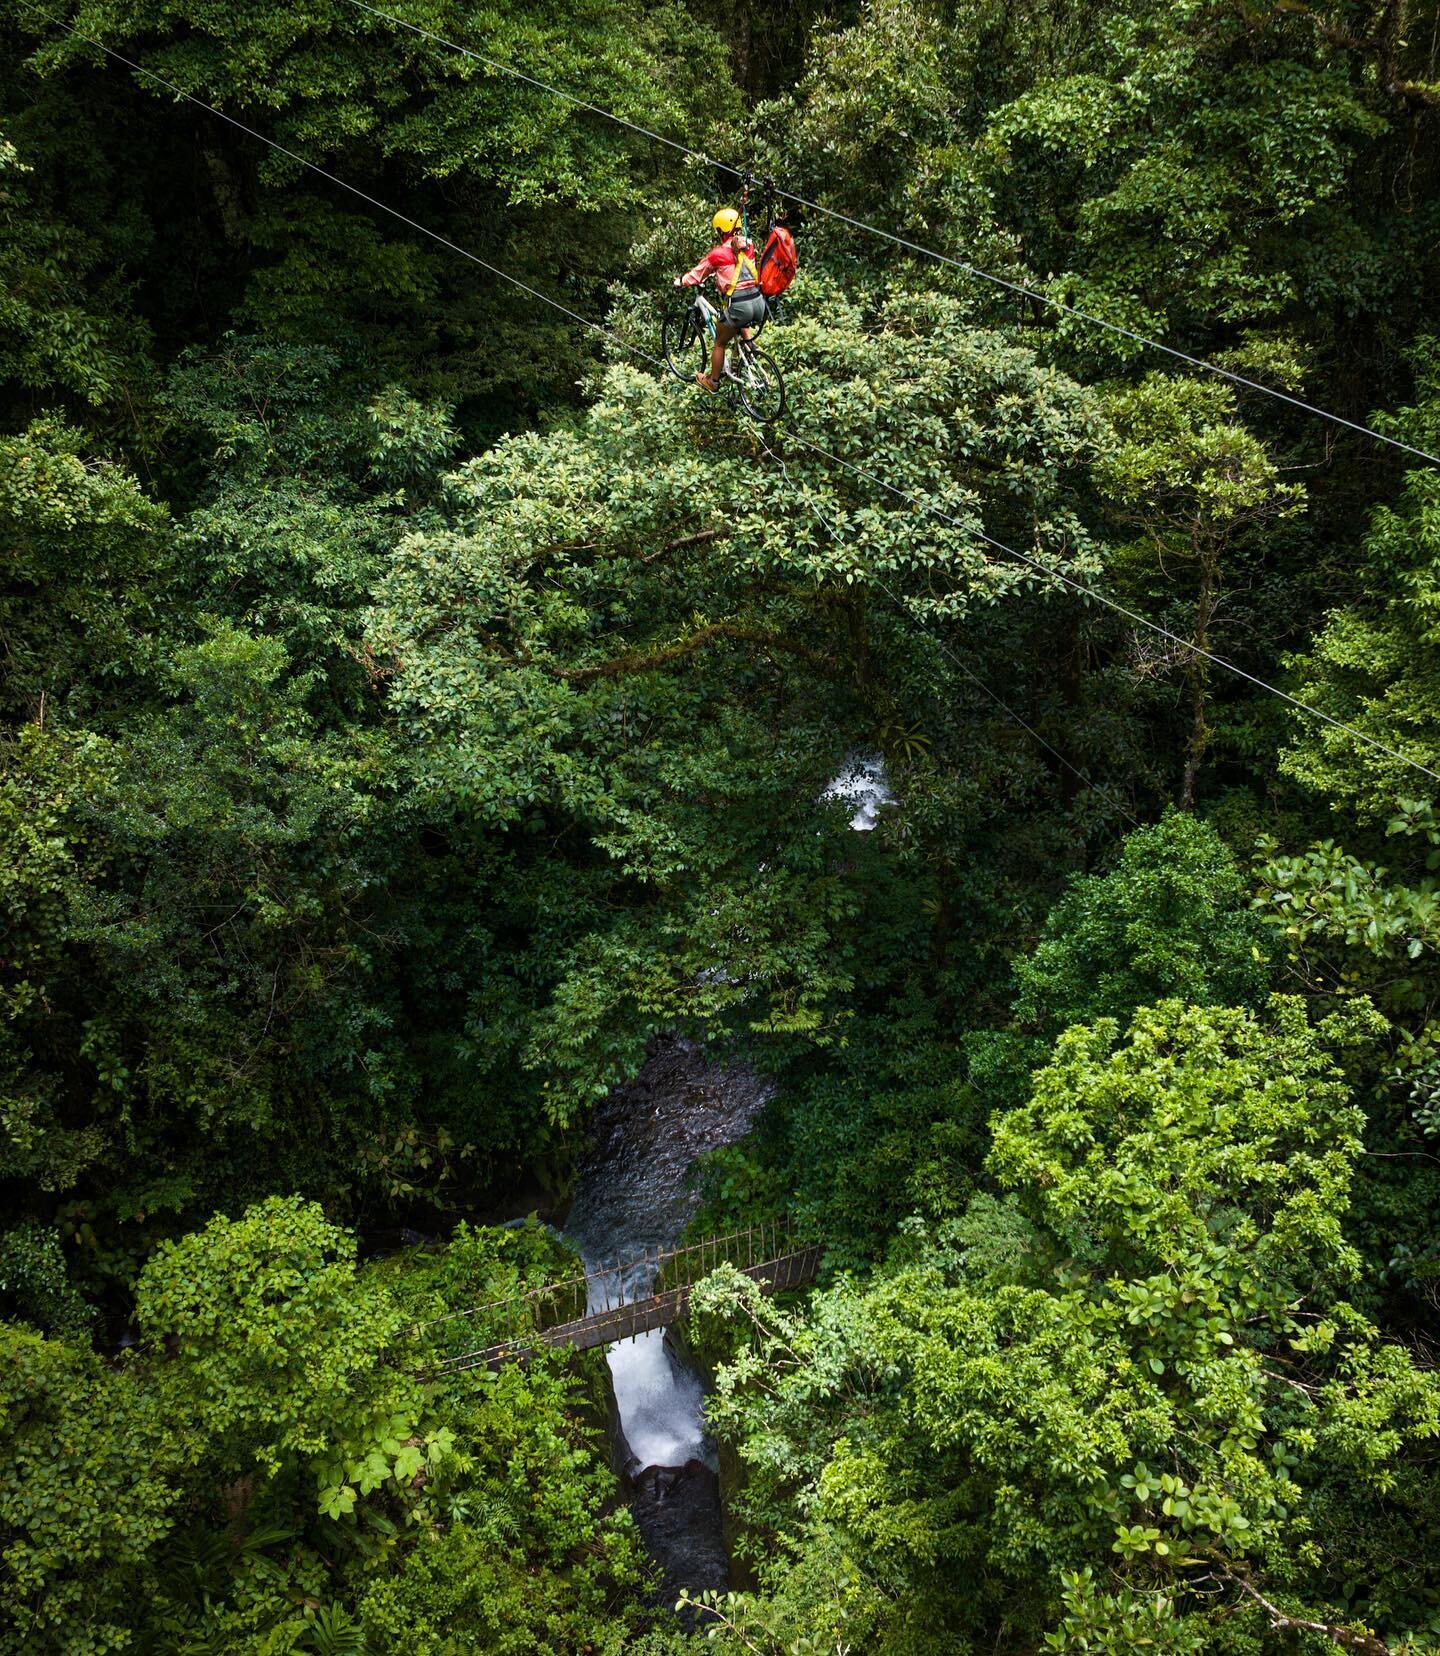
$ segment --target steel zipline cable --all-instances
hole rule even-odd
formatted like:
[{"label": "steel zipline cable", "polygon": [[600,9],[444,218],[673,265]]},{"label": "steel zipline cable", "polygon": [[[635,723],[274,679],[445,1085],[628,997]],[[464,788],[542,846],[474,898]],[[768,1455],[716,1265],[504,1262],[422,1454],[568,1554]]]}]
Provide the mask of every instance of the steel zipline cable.
[{"label": "steel zipline cable", "polygon": [[[990,272],[970,261],[959,259],[793,192],[776,188],[775,197],[884,240],[900,248],[1056,310],[1076,320],[1101,329],[1248,390],[1276,400],[1377,442],[1440,467],[1440,455],[1292,395],[1070,304],[1028,284]],[[363,0],[347,0],[354,7],[553,96],[579,110],[593,114],[740,180],[751,175],[663,134],[574,95],[539,78]]]},{"label": "steel zipline cable", "polygon": [[[926,628],[941,650],[967,678],[1007,716],[1085,786],[1109,801],[1136,828],[1141,825],[1117,794],[1099,784],[1057,748],[1012,707],[977,673],[963,659],[939,633]],[[785,459],[776,453],[762,435],[760,442],[765,452],[780,468],[792,492],[804,499],[791,478]],[[898,611],[913,613],[906,601],[872,571],[869,577],[891,600]],[[813,514],[838,546],[841,538],[834,525],[813,502],[805,500]]]},{"label": "steel zipline cable", "polygon": [[[1440,772],[1389,746],[1121,604],[1059,570],[1047,566],[988,534],[976,524],[964,522],[924,499],[792,432],[789,440],[1029,567],[1042,577],[1061,584],[1319,720],[1363,744],[1440,783]],[[81,41],[274,150],[569,318],[665,372],[669,370],[659,357],[602,323],[595,321],[301,155],[32,3],[30,9]]]},{"label": "steel zipline cable", "polygon": [[606,326],[591,319],[420,222],[315,163],[272,138],[81,31],[63,19],[32,5],[31,10],[80,40],[193,105],[204,110],[312,172],[469,261],[590,330],[615,340],[663,370],[664,363],[641,347],[623,339]]}]

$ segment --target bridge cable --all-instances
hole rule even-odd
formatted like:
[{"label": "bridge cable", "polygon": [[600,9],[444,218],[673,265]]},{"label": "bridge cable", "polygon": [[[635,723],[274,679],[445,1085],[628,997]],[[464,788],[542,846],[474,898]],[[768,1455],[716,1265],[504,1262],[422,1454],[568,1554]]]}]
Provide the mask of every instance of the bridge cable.
[{"label": "bridge cable", "polygon": [[[777,197],[1016,294],[1051,307],[1071,317],[1151,349],[1238,386],[1272,398],[1440,467],[1440,455],[1335,413],[1299,397],[1253,379],[1070,304],[1025,283],[990,272],[971,262],[959,259],[795,193],[776,188]],[[371,4],[366,0],[348,0],[348,4],[556,97],[579,110],[596,115],[742,180],[750,175],[678,141],[578,97],[539,78]]]},{"label": "bridge cable", "polygon": [[[1339,730],[1438,782],[1439,772],[1271,684],[1230,661],[1156,623],[1057,569],[1053,569],[1001,542],[976,525],[963,522],[922,497],[913,494],[792,432],[792,441],[1025,564],[1044,577],[1060,583]],[[594,321],[395,208],[373,196],[69,24],[32,4],[32,9],[72,35],[198,107],[208,112],[489,272],[596,333],[611,340],[664,372],[667,366],[652,353],[602,323]]]}]

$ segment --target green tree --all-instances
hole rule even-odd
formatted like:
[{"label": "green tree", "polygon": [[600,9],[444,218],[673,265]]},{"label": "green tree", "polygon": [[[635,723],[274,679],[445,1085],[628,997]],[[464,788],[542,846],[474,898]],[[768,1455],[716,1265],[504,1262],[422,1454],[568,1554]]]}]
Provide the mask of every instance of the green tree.
[{"label": "green tree", "polygon": [[[1323,1527],[1343,1508],[1360,1537],[1368,1502],[1396,1503],[1411,1524],[1428,1526],[1435,1492],[1423,1445],[1440,1426],[1440,1396],[1432,1377],[1345,1303],[1358,1258],[1342,1232],[1363,1118],[1327,1045],[1371,1038],[1376,1019],[1363,1011],[1312,1030],[1296,1001],[1275,1001],[1266,1016],[1169,1002],[1138,1012],[1126,1036],[1111,1019],[1067,1031],[1024,1108],[997,1118],[989,1170],[1007,1196],[977,1198],[963,1221],[914,1237],[911,1256],[866,1288],[842,1284],[799,1318],[757,1304],[741,1283],[713,1279],[696,1301],[752,1332],[721,1382],[715,1417],[740,1443],[750,1521],[781,1531],[782,1554],[819,1562],[843,1550],[858,1578],[840,1604],[799,1591],[778,1566],[755,1616],[814,1639],[839,1611],[850,1613],[865,1648],[921,1650],[1044,1638],[1051,1649],[1081,1649],[1098,1628],[1143,1628],[1166,1649],[1256,1649],[1267,1625],[1344,1627],[1383,1616],[1398,1641],[1427,1617],[1423,1565],[1359,1602],[1344,1596],[1344,1563],[1327,1552]],[[1372,1555],[1361,1579],[1388,1575]]]},{"label": "green tree", "polygon": [[403,1325],[384,1295],[356,1293],[355,1240],[326,1222],[318,1206],[272,1196],[235,1222],[218,1216],[204,1230],[161,1246],[139,1276],[135,1310],[142,1332],[173,1360],[159,1365],[154,1379],[172,1420],[188,1422],[197,1448],[221,1478],[235,1478],[256,1467],[273,1476],[287,1459],[321,1462],[322,1498],[338,1512],[352,1509],[360,1483],[373,1487],[395,1476],[402,1443],[412,1432],[421,1407],[418,1387],[384,1362],[385,1350]]},{"label": "green tree", "polygon": [[[674,1023],[829,1037],[834,1001],[853,981],[847,931],[860,891],[839,863],[837,814],[817,797],[848,751],[879,742],[908,767],[915,830],[944,839],[947,796],[973,793],[973,728],[943,701],[958,672],[925,635],[1036,599],[1037,578],[1023,566],[988,559],[965,530],[924,518],[871,484],[838,476],[803,450],[757,465],[738,434],[628,365],[613,368],[579,426],[507,441],[453,479],[454,526],[410,536],[397,549],[371,632],[373,656],[394,668],[389,701],[412,753],[419,796],[497,831],[552,835],[592,907],[544,898],[552,998],[527,1043],[526,1064],[548,1068],[563,1112],[636,1066],[649,1034]],[[798,428],[855,453],[883,447],[895,477],[1006,533],[1026,534],[1039,557],[1077,570],[1099,563],[1075,507],[1084,452],[1106,432],[1091,399],[997,338],[969,330],[959,305],[900,300],[868,334],[853,311],[795,327],[796,346],[851,378],[813,396]],[[903,740],[933,708],[948,741]]]},{"label": "green tree", "polygon": [[[1332,610],[1310,649],[1291,659],[1299,696],[1345,726],[1350,726],[1391,753],[1357,741],[1343,728],[1297,719],[1281,763],[1285,772],[1322,800],[1352,810],[1366,825],[1390,821],[1400,800],[1413,798],[1425,782],[1406,760],[1433,767],[1440,744],[1440,683],[1436,680],[1433,613],[1436,605],[1436,507],[1440,489],[1434,470],[1426,468],[1406,472],[1398,500],[1377,506],[1363,541],[1359,590],[1353,603]],[[1396,425],[1408,440],[1430,447],[1440,433],[1440,356],[1428,335],[1414,351],[1421,399]]]},{"label": "green tree", "polygon": [[1127,522],[1140,526],[1144,547],[1168,577],[1168,559],[1194,565],[1198,575],[1187,648],[1179,646],[1179,666],[1188,688],[1191,718],[1178,801],[1184,810],[1193,808],[1200,766],[1213,737],[1208,718],[1216,624],[1227,552],[1235,537],[1302,510],[1305,492],[1300,485],[1284,483],[1263,445],[1236,420],[1235,396],[1227,387],[1151,374],[1139,386],[1117,393],[1111,411],[1121,440],[1097,465],[1097,480]]},{"label": "green tree", "polygon": [[0,1324],[0,1430],[5,1446],[5,1473],[0,1479],[0,1544],[6,1565],[0,1576],[0,1624],[15,1649],[60,1653],[120,1650],[128,1646],[137,1611],[149,1590],[149,1555],[173,1523],[177,1490],[159,1400],[130,1373],[116,1373],[87,1350],[44,1338],[28,1328]]},{"label": "green tree", "polygon": [[1163,998],[1180,998],[1194,1005],[1255,1005],[1267,989],[1272,946],[1264,927],[1248,910],[1250,886],[1227,847],[1210,825],[1172,809],[1154,826],[1137,829],[1125,838],[1113,870],[1103,875],[1078,875],[1048,917],[1036,949],[1016,961],[1017,1015],[1048,1033],[1100,1018],[1125,1018],[1137,1008]]},{"label": "green tree", "polygon": [[93,1308],[85,1302],[70,1278],[57,1231],[29,1223],[0,1234],[0,1293],[16,1321],[25,1321],[46,1334],[83,1344],[88,1338],[94,1321]]},{"label": "green tree", "polygon": [[92,716],[101,697],[112,708],[154,660],[147,636],[163,625],[173,545],[168,511],[149,498],[124,469],[93,453],[84,433],[51,418],[35,421],[20,435],[0,437],[0,531],[5,535],[6,561],[0,588],[0,641],[7,667],[0,708],[9,720],[36,721]]},{"label": "green tree", "polygon": [[[5,213],[0,229],[0,380],[27,392],[67,393],[92,406],[106,404],[116,395],[122,375],[143,352],[144,326],[131,318],[127,330],[114,312],[122,310],[114,273],[101,272],[104,238],[56,217],[35,199],[26,182],[32,169],[12,142],[0,131],[0,208]],[[133,334],[127,349],[126,332]]]}]

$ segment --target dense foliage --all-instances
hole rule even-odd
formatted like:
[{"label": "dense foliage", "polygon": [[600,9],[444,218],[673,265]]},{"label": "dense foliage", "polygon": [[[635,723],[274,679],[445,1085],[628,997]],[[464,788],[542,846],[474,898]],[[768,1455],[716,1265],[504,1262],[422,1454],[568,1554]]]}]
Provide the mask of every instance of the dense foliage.
[{"label": "dense foliage", "polygon": [[[654,3],[317,5],[9,1],[0,24],[0,1643],[33,1652],[976,1651],[1440,1650],[1440,876],[1437,468],[1044,303],[1048,297],[1432,452],[1440,448],[1440,14],[1409,1],[1084,0]],[[481,1223],[564,1202],[592,1107],[673,1031],[743,1055],[775,1082],[759,1128],[703,1165],[701,1225],[788,1215],[828,1249],[820,1287],[780,1307],[725,1269],[700,1289],[690,1338],[712,1364],[741,1590],[671,1612],[613,1474],[599,1358],[433,1377],[434,1320],[568,1269],[551,1231]],[[658,318],[737,182],[587,105],[725,157],[903,240],[801,214],[802,271],[768,340],[791,385],[787,422],[767,432],[657,369]],[[864,835],[828,783],[856,761],[882,762],[895,798]]]}]

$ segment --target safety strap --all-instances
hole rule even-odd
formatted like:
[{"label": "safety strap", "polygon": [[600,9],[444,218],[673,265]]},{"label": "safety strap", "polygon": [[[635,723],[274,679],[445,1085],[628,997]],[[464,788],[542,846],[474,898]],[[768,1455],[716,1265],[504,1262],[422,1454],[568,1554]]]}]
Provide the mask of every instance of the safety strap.
[{"label": "safety strap", "polygon": [[758,283],[758,269],[753,259],[746,253],[742,251],[737,253],[730,282],[724,293],[727,300],[739,287],[743,268],[748,266],[750,274],[749,280]]},{"label": "safety strap", "polygon": [[[739,252],[736,258],[729,286],[725,290],[725,297],[728,301],[740,284],[743,267],[748,264],[750,268],[750,280],[758,284],[759,276],[758,269],[748,255]],[[753,178],[748,172],[743,178],[740,210],[741,216],[741,230],[743,239],[749,243],[748,218],[748,195]]]}]

